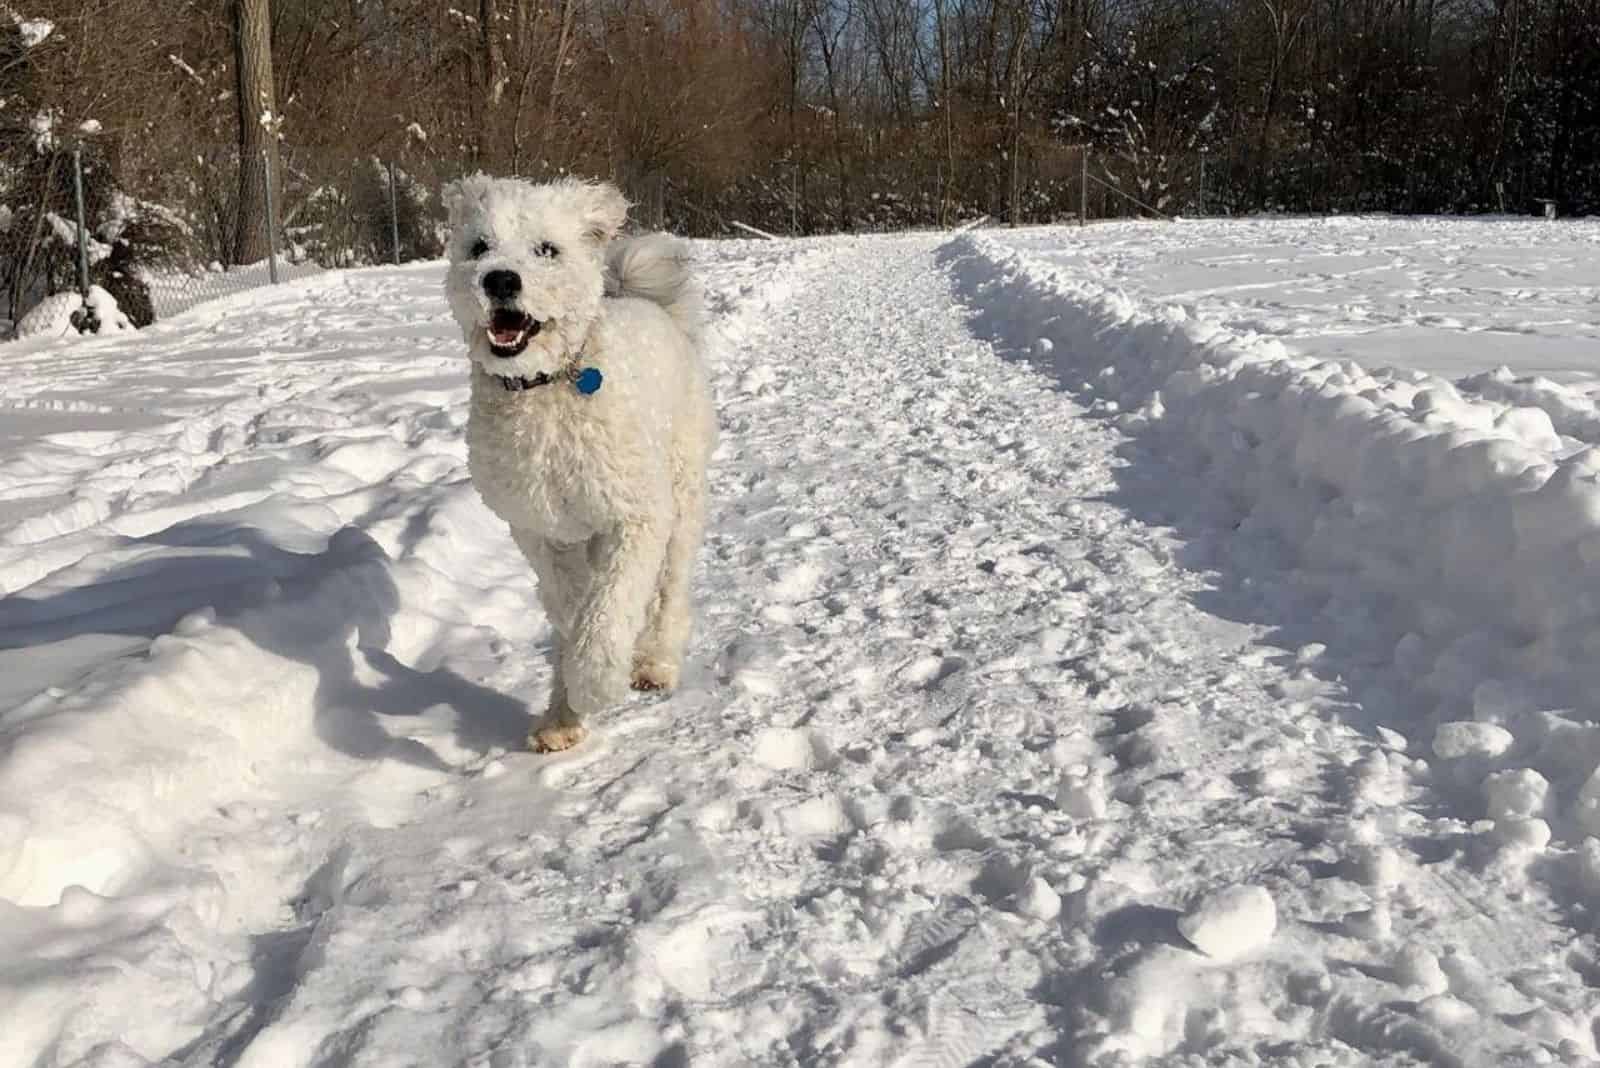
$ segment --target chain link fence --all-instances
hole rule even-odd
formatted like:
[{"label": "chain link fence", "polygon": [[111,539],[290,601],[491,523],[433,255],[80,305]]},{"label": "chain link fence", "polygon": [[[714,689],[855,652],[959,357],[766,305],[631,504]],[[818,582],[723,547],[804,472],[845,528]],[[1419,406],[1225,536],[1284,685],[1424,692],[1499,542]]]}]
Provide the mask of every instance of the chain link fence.
[{"label": "chain link fence", "polygon": [[[330,269],[438,258],[443,253],[447,230],[438,188],[458,171],[430,158],[331,157],[279,142],[274,203],[239,204],[238,149],[233,144],[195,145],[180,165],[144,166],[126,154],[107,159],[88,133],[14,129],[0,133],[0,340],[141,327],[220,297]],[[633,204],[633,224],[698,237],[744,236],[750,229],[780,235],[942,228],[985,216],[997,223],[1039,224],[1122,217],[1228,212],[1220,166],[1207,175],[1202,156],[1167,158],[1093,150],[1043,137],[1017,140],[1015,151],[951,170],[936,156],[889,151],[860,163],[842,178],[829,161],[778,161],[710,188],[651,169],[626,170],[616,177]],[[270,224],[273,256],[242,264],[234,254],[242,214]]]},{"label": "chain link fence", "polygon": [[[145,174],[102,157],[88,136],[59,144],[48,130],[27,144],[0,145],[0,158],[22,162],[0,168],[0,340],[62,336],[143,327],[220,297],[330,269],[438,257],[443,251],[445,227],[436,178],[412,174],[402,162],[371,157],[336,160],[302,158],[286,146],[279,152],[278,203],[238,204],[237,149],[197,147],[186,171]],[[241,215],[267,220],[274,254],[252,263],[241,263],[232,255]]]}]

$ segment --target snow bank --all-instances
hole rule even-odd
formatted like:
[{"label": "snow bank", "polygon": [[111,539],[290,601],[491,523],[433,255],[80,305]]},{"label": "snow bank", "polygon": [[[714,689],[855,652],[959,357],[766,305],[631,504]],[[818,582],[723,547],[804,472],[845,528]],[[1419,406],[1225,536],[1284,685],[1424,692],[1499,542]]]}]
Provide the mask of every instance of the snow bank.
[{"label": "snow bank", "polygon": [[135,330],[134,325],[120,309],[115,299],[108,291],[97,285],[90,288],[87,302],[75,291],[51,294],[30,310],[16,326],[15,337],[19,340],[34,338],[59,338],[77,336],[79,332],[77,320],[87,304],[99,326],[92,333],[101,334]]},{"label": "snow bank", "polygon": [[[1392,640],[1392,665],[1434,704],[1418,721],[1393,724],[1426,751],[1440,725],[1460,721],[1495,725],[1494,746],[1460,745],[1479,736],[1453,725],[1433,751],[1447,773],[1484,794],[1508,820],[1533,816],[1503,801],[1504,780],[1483,777],[1523,769],[1551,781],[1553,797],[1573,797],[1567,829],[1600,833],[1600,728],[1589,723],[1600,664],[1600,451],[1571,438],[1592,438],[1594,405],[1572,402],[1570,412],[1551,402],[1554,383],[1515,385],[1508,374],[1483,376],[1474,392],[1416,371],[1370,372],[1353,361],[1319,361],[1295,354],[1276,341],[1191,318],[1182,308],[1149,306],[977,234],[958,238],[943,253],[959,288],[976,310],[975,328],[1044,367],[1099,412],[1132,431],[1156,435],[1243,535],[1264,535],[1287,546],[1306,583],[1332,595],[1353,585],[1386,607],[1371,625]],[[1509,839],[1528,840],[1523,828],[1507,828]]]},{"label": "snow bank", "polygon": [[1600,409],[1592,391],[1595,387],[1594,382],[1565,384],[1541,375],[1518,376],[1509,368],[1502,366],[1491,371],[1457,380],[1456,384],[1463,392],[1485,400],[1513,406],[1538,409],[1546,413],[1557,433],[1583,443],[1600,442]]}]

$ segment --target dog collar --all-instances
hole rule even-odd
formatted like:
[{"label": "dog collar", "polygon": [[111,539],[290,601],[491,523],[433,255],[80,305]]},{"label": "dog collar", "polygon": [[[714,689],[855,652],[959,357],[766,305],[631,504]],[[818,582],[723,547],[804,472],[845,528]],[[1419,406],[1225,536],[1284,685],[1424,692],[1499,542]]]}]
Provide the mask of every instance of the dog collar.
[{"label": "dog collar", "polygon": [[598,368],[573,366],[568,369],[555,375],[541,372],[531,377],[507,377],[497,376],[504,389],[509,392],[520,392],[546,385],[562,380],[569,381],[580,394],[591,395],[598,391],[603,383],[603,374]]}]

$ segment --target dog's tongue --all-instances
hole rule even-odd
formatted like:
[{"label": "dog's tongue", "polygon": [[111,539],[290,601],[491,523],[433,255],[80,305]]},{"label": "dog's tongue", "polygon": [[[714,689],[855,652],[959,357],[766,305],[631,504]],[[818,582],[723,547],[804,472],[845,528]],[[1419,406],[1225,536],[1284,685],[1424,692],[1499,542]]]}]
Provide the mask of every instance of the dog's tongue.
[{"label": "dog's tongue", "polygon": [[489,326],[489,333],[494,343],[503,346],[511,346],[519,341],[527,325],[528,317],[520,312],[505,310],[497,310],[492,314]]}]

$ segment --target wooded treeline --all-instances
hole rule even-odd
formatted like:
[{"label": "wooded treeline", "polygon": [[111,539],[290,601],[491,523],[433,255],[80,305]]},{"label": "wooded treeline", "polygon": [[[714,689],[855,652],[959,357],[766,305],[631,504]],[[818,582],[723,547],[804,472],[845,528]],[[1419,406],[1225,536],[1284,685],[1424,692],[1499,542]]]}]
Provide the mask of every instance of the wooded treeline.
[{"label": "wooded treeline", "polygon": [[[574,171],[618,178],[646,221],[697,234],[725,233],[731,219],[785,233],[945,224],[980,214],[1031,222],[1070,218],[1080,206],[1080,146],[1090,147],[1093,173],[1165,213],[1537,210],[1537,198],[1555,199],[1564,214],[1600,211],[1600,0],[455,0],[270,0],[274,112],[255,115],[280,156],[282,212],[287,232],[337,258],[375,257],[387,239],[373,215],[388,195],[378,160],[395,161],[406,182],[406,242],[419,253],[436,240],[429,195],[441,179],[473,168],[538,176]],[[65,189],[64,154],[80,136],[92,161],[98,218],[143,216],[184,230],[195,257],[227,262],[238,254],[239,124],[255,107],[240,98],[233,4],[258,0],[12,0],[0,12],[0,199],[18,226],[44,190]],[[1137,210],[1094,186],[1091,214]]]}]

